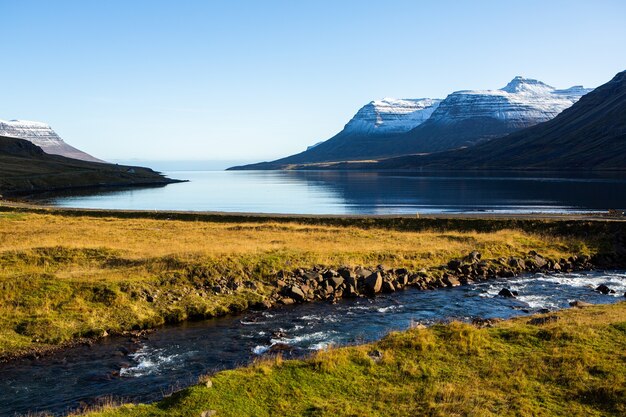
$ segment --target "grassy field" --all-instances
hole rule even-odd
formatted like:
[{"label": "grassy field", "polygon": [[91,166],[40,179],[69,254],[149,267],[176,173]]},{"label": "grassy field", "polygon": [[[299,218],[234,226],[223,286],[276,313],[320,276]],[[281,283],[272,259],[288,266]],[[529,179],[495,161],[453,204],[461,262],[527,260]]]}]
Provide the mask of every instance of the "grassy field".
[{"label": "grassy field", "polygon": [[454,323],[390,334],[378,343],[323,351],[308,359],[283,361],[279,357],[259,361],[248,367],[227,371],[202,379],[200,384],[178,392],[156,404],[111,406],[90,414],[89,417],[201,416],[203,412],[218,416],[536,416],[626,416],[626,301],[615,305],[587,307],[559,312],[558,319],[541,325],[528,324],[528,317],[502,322],[490,328],[478,328],[468,324]]},{"label": "grassy field", "polygon": [[[226,216],[192,217],[159,212],[152,219],[147,214],[42,212],[6,208],[0,212],[0,357],[45,349],[79,338],[154,327],[169,322],[221,315],[242,310],[264,299],[272,292],[277,271],[320,265],[335,267],[347,265],[403,267],[415,270],[443,265],[476,249],[486,258],[520,256],[532,250],[556,259],[574,254],[593,254],[608,245],[602,222],[587,226],[564,222],[512,222],[493,220],[444,221],[376,219],[321,219],[257,218]],[[219,292],[212,291],[217,284],[226,290]]]}]

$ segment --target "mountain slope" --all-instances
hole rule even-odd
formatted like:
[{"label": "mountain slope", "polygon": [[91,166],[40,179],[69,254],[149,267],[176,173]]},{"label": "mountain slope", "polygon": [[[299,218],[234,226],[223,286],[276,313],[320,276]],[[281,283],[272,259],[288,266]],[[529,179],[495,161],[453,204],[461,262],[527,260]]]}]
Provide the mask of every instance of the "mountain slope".
[{"label": "mountain slope", "polygon": [[440,105],[429,120],[406,135],[407,139],[411,141],[415,153],[428,153],[475,145],[484,141],[504,136],[515,131],[550,120],[577,101],[583,95],[592,90],[577,86],[562,91],[536,80],[523,78],[518,76],[501,89],[491,90],[461,91],[450,94]]},{"label": "mountain slope", "polygon": [[[373,102],[362,108],[338,135],[301,153],[274,161],[232,168],[237,169],[294,169],[307,168],[307,165],[330,162],[380,159],[403,155],[435,152],[463,147],[472,146],[551,119],[574,103],[583,95],[592,90],[577,86],[562,91],[536,80],[523,78],[518,76],[500,90],[469,90],[456,92],[428,107],[430,117],[424,119],[426,111],[419,112],[420,122],[410,129],[406,128],[410,123],[399,122],[405,129],[393,129],[388,127],[392,124],[387,121],[387,129],[379,129],[373,135],[374,127],[367,130],[366,126],[376,126],[377,119],[368,106],[376,103],[380,108],[382,102]],[[358,129],[350,129],[353,125]]]},{"label": "mountain slope", "polygon": [[386,98],[381,100],[373,101],[362,107],[337,135],[327,140],[310,147],[304,152],[274,161],[250,165],[239,168],[248,169],[278,169],[283,165],[325,161],[357,160],[388,157],[403,154],[406,146],[402,141],[395,140],[403,134],[418,126],[429,118],[442,100],[429,98],[415,99],[398,99]]},{"label": "mountain slope", "polygon": [[29,194],[39,192],[69,189],[108,186],[128,186],[163,185],[177,181],[169,179],[150,169],[84,161],[67,158],[61,156],[47,154],[39,147],[26,140],[0,136],[0,195],[10,195]]},{"label": "mountain slope", "polygon": [[424,156],[410,156],[385,160],[375,164],[370,164],[368,168],[381,169],[412,169],[433,168],[456,169],[593,169],[626,170],[626,70],[619,73],[610,81],[584,96],[574,105],[551,120],[495,140],[466,149]]},{"label": "mountain slope", "polygon": [[96,158],[67,144],[48,124],[39,122],[17,120],[5,121],[0,119],[0,136],[19,138],[27,140],[43,149],[45,153],[64,156],[70,158],[94,162],[104,162]]}]

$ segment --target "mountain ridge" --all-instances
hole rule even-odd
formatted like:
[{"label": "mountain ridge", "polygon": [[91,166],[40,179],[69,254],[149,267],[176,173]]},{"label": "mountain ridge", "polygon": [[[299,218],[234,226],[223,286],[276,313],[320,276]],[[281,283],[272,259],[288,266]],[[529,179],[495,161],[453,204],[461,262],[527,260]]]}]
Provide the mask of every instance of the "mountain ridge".
[{"label": "mountain ridge", "polygon": [[366,163],[340,163],[318,168],[325,169],[406,170],[551,170],[626,170],[626,71],[622,71],[614,76],[611,80],[583,96],[578,102],[550,120],[473,147],[424,155],[410,155]]},{"label": "mountain ridge", "polygon": [[585,93],[592,91],[581,86],[576,86],[560,90],[537,80],[517,76],[504,87],[497,90],[462,90],[451,93],[443,100],[431,99],[431,105],[425,109],[430,113],[428,118],[423,119],[426,113],[418,114],[422,119],[411,130],[397,131],[390,129],[382,129],[373,134],[373,128],[349,129],[361,115],[369,115],[365,118],[371,127],[373,119],[367,107],[375,103],[397,104],[408,100],[386,99],[371,102],[359,110],[341,132],[326,141],[315,145],[300,153],[270,162],[265,162],[229,168],[233,170],[268,169],[289,169],[303,165],[322,163],[333,163],[345,161],[376,160],[416,153],[429,153],[470,146],[504,136],[510,133],[551,119],[574,103]]}]

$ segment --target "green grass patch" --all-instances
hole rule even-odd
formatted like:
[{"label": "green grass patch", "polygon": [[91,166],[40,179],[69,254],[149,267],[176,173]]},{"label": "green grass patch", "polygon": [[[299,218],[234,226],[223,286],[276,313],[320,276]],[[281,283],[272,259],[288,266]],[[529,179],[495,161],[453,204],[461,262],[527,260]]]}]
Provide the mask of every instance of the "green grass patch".
[{"label": "green grass patch", "polygon": [[93,413],[89,417],[200,416],[203,411],[215,410],[218,416],[556,416],[623,416],[626,412],[626,337],[625,329],[626,303],[560,311],[558,321],[539,326],[528,324],[528,318],[520,318],[500,323],[492,328],[477,328],[468,324],[454,323],[393,333],[376,343],[354,347],[338,348],[320,352],[307,359],[283,361],[278,357],[260,360],[248,367],[221,372],[211,376],[212,388],[207,388],[203,382],[153,404],[110,406]]}]

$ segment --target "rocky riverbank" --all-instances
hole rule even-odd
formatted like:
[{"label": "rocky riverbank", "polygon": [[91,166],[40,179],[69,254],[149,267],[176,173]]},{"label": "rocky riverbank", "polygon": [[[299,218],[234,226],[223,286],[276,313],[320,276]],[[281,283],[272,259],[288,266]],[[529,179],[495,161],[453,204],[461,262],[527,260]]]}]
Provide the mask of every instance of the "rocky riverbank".
[{"label": "rocky riverbank", "polygon": [[[274,287],[250,280],[229,279],[223,278],[208,286],[190,287],[182,294],[179,290],[172,292],[164,290],[145,291],[137,296],[142,298],[148,303],[163,303],[175,306],[183,296],[199,291],[201,296],[208,297],[217,295],[232,296],[242,291],[265,293],[260,301],[236,305],[227,310],[191,318],[198,319],[223,316],[230,313],[241,313],[251,310],[261,310],[287,305],[322,301],[335,303],[344,298],[373,297],[379,294],[390,294],[410,287],[422,290],[434,290],[533,273],[553,273],[592,270],[598,268],[615,269],[624,267],[623,259],[617,255],[605,254],[592,256],[584,255],[573,255],[568,258],[552,259],[531,250],[526,256],[491,259],[482,259],[481,252],[473,251],[463,258],[452,259],[445,265],[412,271],[406,268],[385,268],[382,264],[372,269],[364,266],[332,268],[317,266],[306,268],[297,268],[291,271],[279,271],[271,281]],[[0,357],[0,363],[24,357],[37,358],[60,350],[94,343],[99,339],[112,335],[141,336],[150,329],[118,332],[112,331],[72,340],[56,346],[47,346],[16,352]],[[504,287],[500,295],[506,297],[515,297],[516,295]],[[605,294],[613,290],[599,287],[595,290]],[[167,322],[173,323],[182,321],[173,316]],[[198,276],[198,271],[192,269],[189,273]]]},{"label": "rocky riverbank", "polygon": [[269,308],[275,304],[284,305],[325,300],[335,302],[342,298],[373,296],[379,293],[390,293],[410,287],[426,290],[431,290],[469,284],[499,278],[513,277],[524,273],[538,273],[569,272],[593,269],[597,267],[620,267],[617,257],[610,255],[599,255],[592,257],[585,255],[575,255],[568,258],[552,259],[545,257],[533,250],[524,257],[513,257],[483,260],[480,252],[473,251],[463,258],[450,260],[447,265],[416,271],[410,271],[405,268],[394,268],[388,269],[381,265],[372,269],[361,267],[344,267],[336,269],[317,267],[306,269],[300,268],[290,272],[282,271],[277,274],[276,290],[268,300],[262,302],[258,307]]}]

